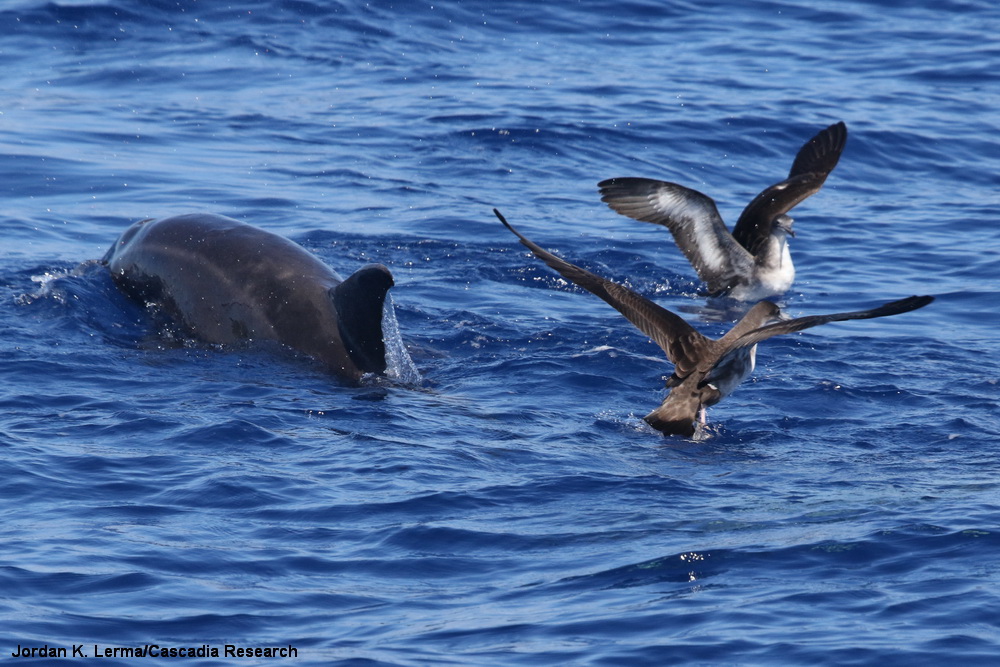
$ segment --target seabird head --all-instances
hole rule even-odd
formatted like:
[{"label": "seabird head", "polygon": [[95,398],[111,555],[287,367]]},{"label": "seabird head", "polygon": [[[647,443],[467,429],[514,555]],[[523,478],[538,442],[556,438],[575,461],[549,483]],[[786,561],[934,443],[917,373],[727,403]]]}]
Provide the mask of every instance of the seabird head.
[{"label": "seabird head", "polygon": [[773,230],[779,230],[792,237],[795,238],[795,233],[792,228],[794,221],[794,219],[786,214],[782,214],[775,219],[773,225]]},{"label": "seabird head", "polygon": [[778,322],[787,318],[778,305],[768,300],[762,300],[757,303],[747,311],[738,323],[728,335],[734,339],[754,329]]}]

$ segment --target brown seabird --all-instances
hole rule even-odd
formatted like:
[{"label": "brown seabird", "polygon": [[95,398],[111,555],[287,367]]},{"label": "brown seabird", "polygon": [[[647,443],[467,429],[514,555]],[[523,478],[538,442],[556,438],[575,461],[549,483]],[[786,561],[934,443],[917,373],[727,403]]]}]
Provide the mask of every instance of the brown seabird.
[{"label": "brown seabird", "polygon": [[695,190],[673,183],[643,178],[626,177],[604,180],[598,184],[603,199],[615,212],[635,219],[663,225],[670,230],[677,244],[691,263],[713,296],[728,296],[746,302],[784,293],[792,285],[795,273],[786,237],[794,234],[788,211],[819,190],[838,161],[847,139],[846,124],[838,122],[819,132],[800,149],[786,179],[765,189],[745,207],[730,235],[712,198]]},{"label": "brown seabird", "polygon": [[699,423],[705,424],[705,408],[714,405],[734,390],[755,367],[756,344],[770,337],[802,330],[831,322],[882,317],[908,312],[925,306],[935,299],[931,296],[912,296],[867,310],[784,319],[777,305],[769,301],[761,301],[753,306],[739,322],[720,339],[714,340],[703,336],[679,316],[626,288],[561,259],[532,242],[512,227],[495,208],[495,215],[532,253],[565,278],[603,299],[661,347],[675,368],[665,385],[670,391],[659,407],[643,417],[647,423],[666,434],[693,436]]}]

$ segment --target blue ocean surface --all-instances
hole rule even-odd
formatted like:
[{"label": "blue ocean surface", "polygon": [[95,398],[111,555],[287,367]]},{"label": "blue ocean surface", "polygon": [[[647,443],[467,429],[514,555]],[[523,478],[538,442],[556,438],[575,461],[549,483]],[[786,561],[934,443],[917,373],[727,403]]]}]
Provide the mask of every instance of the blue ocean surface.
[{"label": "blue ocean surface", "polygon": [[[689,2],[339,2],[295,0],[11,0],[0,12],[0,663],[71,664],[98,653],[107,665],[153,664],[121,649],[191,650],[184,665],[1000,665],[1000,6],[994,0]],[[741,313],[698,295],[705,288],[664,229],[618,216],[599,200],[597,181],[621,175],[679,182],[712,196],[729,225],[755,194],[784,178],[800,145],[839,119],[850,131],[844,155],[821,191],[794,209],[797,281],[778,302],[792,316],[862,309],[913,294],[935,294],[933,305],[898,317],[833,324],[763,342],[752,378],[710,411],[706,438],[664,437],[641,421],[661,401],[670,367],[659,348],[602,301],[563,280],[528,253],[491,213],[494,206],[532,240],[679,313],[706,335],[720,336]],[[295,240],[345,276],[370,261],[390,267],[398,328],[418,374],[346,387],[309,359],[276,345],[215,346],[163,337],[144,308],[125,299],[97,260],[133,220],[193,212],[227,214]],[[281,647],[288,657],[226,657],[226,648]],[[63,647],[66,660],[37,656]]]}]

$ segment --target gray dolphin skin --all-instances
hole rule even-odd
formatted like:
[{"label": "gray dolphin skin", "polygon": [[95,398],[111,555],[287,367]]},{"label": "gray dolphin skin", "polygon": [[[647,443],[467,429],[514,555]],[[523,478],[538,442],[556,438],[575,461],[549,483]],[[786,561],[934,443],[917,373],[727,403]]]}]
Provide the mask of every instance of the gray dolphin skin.
[{"label": "gray dolphin skin", "polygon": [[365,266],[345,280],[306,249],[285,238],[231,218],[206,213],[137,221],[122,234],[102,259],[121,291],[140,304],[157,303],[186,335],[211,343],[224,344],[251,339],[275,340],[319,361],[341,380],[357,383],[364,373],[383,373],[386,365],[382,326],[383,303],[394,278],[386,267],[377,264]]},{"label": "gray dolphin skin", "polygon": [[767,188],[756,196],[744,209],[730,235],[713,200],[700,192],[678,184],[644,178],[627,177],[604,180],[598,184],[602,200],[621,215],[667,227],[679,247],[708,287],[709,294],[750,301],[781,294],[791,287],[796,273],[788,246],[788,236],[794,236],[792,229],[793,219],[787,215],[791,209],[818,191],[838,162],[847,140],[847,127],[839,121],[819,132],[800,148],[786,179]]},{"label": "gray dolphin skin", "polygon": [[675,368],[665,385],[670,391],[659,407],[643,418],[648,424],[662,433],[692,437],[705,421],[705,408],[714,405],[734,390],[754,368],[757,344],[770,337],[802,330],[830,322],[883,317],[908,312],[925,306],[935,299],[931,296],[913,296],[866,310],[786,319],[781,315],[779,307],[770,301],[762,301],[754,305],[738,323],[720,339],[714,340],[702,335],[680,317],[623,286],[603,278],[570,263],[541,248],[514,229],[495,208],[495,215],[532,253],[565,278],[599,297],[617,310],[641,331],[659,345]]}]

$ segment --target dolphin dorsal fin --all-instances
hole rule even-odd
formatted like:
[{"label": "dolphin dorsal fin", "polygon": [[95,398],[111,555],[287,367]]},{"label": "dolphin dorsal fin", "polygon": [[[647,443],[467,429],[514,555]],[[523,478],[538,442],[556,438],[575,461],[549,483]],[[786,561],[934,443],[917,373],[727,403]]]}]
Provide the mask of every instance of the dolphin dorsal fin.
[{"label": "dolphin dorsal fin", "polygon": [[389,289],[394,283],[391,272],[382,264],[370,264],[360,269],[329,291],[338,315],[338,324],[341,337],[352,360],[361,371],[380,373],[386,370],[385,351],[382,328],[382,319],[384,300]]}]

